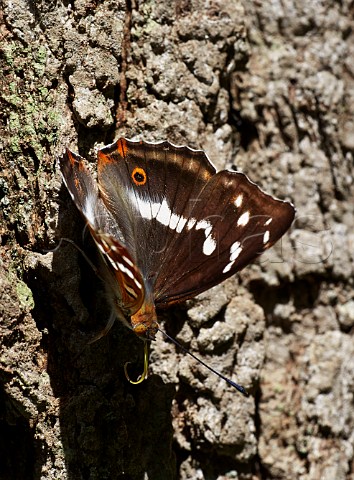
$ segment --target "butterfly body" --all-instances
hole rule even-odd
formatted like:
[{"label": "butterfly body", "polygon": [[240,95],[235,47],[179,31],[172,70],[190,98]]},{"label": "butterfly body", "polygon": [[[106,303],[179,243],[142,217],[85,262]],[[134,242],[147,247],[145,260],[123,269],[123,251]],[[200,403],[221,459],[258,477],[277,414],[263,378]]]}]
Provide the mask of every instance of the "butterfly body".
[{"label": "butterfly body", "polygon": [[219,283],[241,269],[272,245],[284,234],[293,221],[295,210],[291,204],[277,199],[263,192],[242,173],[225,170],[217,172],[203,151],[173,145],[169,142],[153,143],[131,141],[123,138],[98,152],[97,182],[84,163],[84,159],[68,150],[59,162],[65,183],[76,205],[87,222],[90,232],[102,255],[105,266],[105,279],[117,317],[124,321],[141,337],[153,339],[157,329],[156,307],[164,308],[192,297]]}]

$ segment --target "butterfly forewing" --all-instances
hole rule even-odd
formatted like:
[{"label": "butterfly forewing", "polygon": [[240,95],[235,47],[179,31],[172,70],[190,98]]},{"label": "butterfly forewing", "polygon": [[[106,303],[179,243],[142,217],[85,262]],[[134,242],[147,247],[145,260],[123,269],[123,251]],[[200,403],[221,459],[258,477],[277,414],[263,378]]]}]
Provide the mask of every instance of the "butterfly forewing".
[{"label": "butterfly forewing", "polygon": [[111,297],[116,304],[115,306],[119,308],[125,316],[130,316],[135,314],[140,308],[144,300],[145,295],[144,282],[141,274],[134,262],[127,249],[112,236],[104,233],[95,231],[90,229],[91,233],[112,275],[105,279],[110,283]]},{"label": "butterfly forewing", "polygon": [[107,206],[120,223],[122,215],[129,218],[132,230],[131,235],[126,236],[126,246],[131,250],[144,277],[151,283],[157,278],[162,265],[166,260],[166,253],[184,228],[189,219],[189,215],[194,203],[194,198],[198,198],[205,185],[206,180],[215,173],[214,167],[208,162],[204,153],[193,151],[185,147],[175,147],[167,142],[151,144],[121,140],[115,144],[102,150],[99,155],[99,183],[102,196]]}]

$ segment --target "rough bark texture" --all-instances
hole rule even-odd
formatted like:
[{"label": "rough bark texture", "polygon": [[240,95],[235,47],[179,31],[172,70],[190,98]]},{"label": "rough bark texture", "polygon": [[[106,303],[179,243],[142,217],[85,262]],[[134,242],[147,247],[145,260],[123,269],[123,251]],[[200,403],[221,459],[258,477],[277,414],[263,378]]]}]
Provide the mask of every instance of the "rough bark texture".
[{"label": "rough bark texture", "polygon": [[[352,6],[351,1],[244,1],[240,0],[153,2],[79,0],[74,2],[1,0],[1,56],[0,293],[1,350],[0,363],[0,479],[201,479],[255,479],[354,480],[354,307],[353,278],[354,227],[353,186],[354,114]],[[118,323],[107,336],[90,345],[89,340],[104,327],[109,312],[103,288],[88,264],[69,242],[52,251],[62,237],[73,239],[94,260],[95,253],[88,238],[82,239],[84,225],[62,184],[55,160],[66,144],[93,160],[97,147],[123,137],[165,140],[204,149],[219,169],[235,164],[266,190],[294,202],[298,210],[296,222],[284,240],[256,264],[182,308],[174,308],[160,320],[164,328],[205,361],[246,386],[252,395],[246,400],[160,337],[151,348],[151,377],[138,387],[126,383],[122,366],[129,360],[141,367],[142,343]]]}]

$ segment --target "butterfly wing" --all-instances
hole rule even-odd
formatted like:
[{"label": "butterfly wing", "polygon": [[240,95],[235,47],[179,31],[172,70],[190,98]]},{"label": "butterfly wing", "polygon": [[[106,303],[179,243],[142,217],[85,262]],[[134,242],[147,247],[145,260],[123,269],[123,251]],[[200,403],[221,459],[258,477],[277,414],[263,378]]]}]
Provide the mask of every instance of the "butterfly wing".
[{"label": "butterfly wing", "polygon": [[156,144],[137,142],[121,139],[116,143],[99,151],[98,168],[98,180],[100,192],[107,208],[118,222],[122,222],[121,217],[125,218],[130,228],[126,228],[125,245],[132,254],[144,277],[152,289],[157,278],[163,262],[168,261],[165,254],[174,239],[183,229],[193,204],[191,199],[198,196],[205,185],[205,181],[215,173],[214,166],[201,164],[199,160],[200,154],[185,147],[173,147],[167,142]]},{"label": "butterfly wing", "polygon": [[[289,228],[294,218],[295,210],[290,203],[284,202],[266,194],[240,172],[222,171],[214,175],[207,183],[191,212],[190,223],[183,235],[183,243],[171,245],[166,254],[171,260],[168,269],[161,270],[156,287],[156,304],[162,306],[188,299],[219,283],[243,268],[275,243]],[[172,277],[169,271],[175,272]],[[171,249],[175,252],[173,256]]]},{"label": "butterfly wing", "polygon": [[277,241],[288,229],[294,217],[295,210],[291,204],[274,198],[264,193],[244,175],[238,172],[224,171],[217,173],[203,152],[175,146],[167,142],[152,144],[121,139],[114,144],[101,150],[98,161],[98,179],[100,195],[104,204],[123,232],[123,243],[134,259],[145,281],[145,288],[152,291],[157,306],[164,307],[172,303],[185,300],[219,283],[242,268]]},{"label": "butterfly wing", "polygon": [[65,184],[74,202],[87,222],[89,230],[102,255],[106,268],[102,271],[105,282],[111,293],[111,297],[118,317],[123,320],[128,316],[134,315],[140,309],[145,297],[145,292],[143,278],[130,253],[124,245],[124,236],[128,234],[125,229],[129,228],[129,223],[123,221],[119,222],[106,207],[97,188],[97,184],[89,171],[85,166],[83,158],[67,150],[59,162]]}]

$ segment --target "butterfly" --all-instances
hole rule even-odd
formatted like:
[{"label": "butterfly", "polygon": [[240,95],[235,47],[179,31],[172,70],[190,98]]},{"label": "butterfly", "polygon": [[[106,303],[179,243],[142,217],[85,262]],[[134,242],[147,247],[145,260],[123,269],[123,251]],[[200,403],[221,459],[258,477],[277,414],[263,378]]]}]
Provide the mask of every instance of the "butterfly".
[{"label": "butterfly", "polygon": [[283,236],[294,219],[295,209],[291,203],[277,199],[265,193],[242,172],[225,170],[217,171],[203,151],[175,145],[167,141],[152,143],[122,139],[98,151],[97,180],[86,166],[83,158],[67,149],[59,162],[64,182],[74,202],[84,218],[103,259],[105,273],[104,278],[115,315],[143,339],[154,339],[158,328],[156,310],[187,300],[218,284],[246,266]]}]

